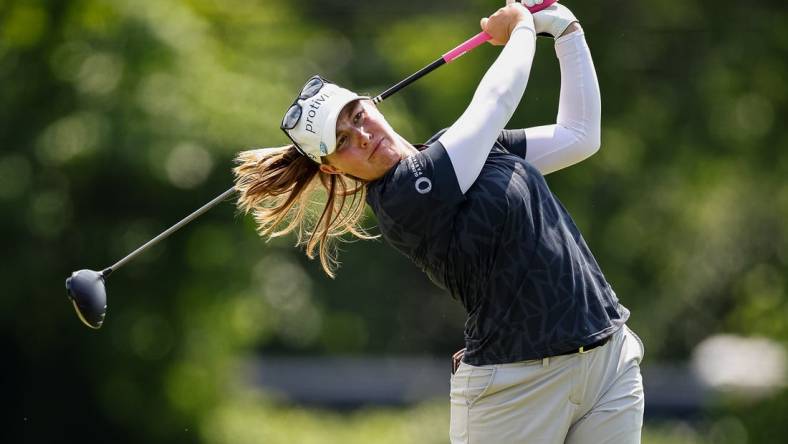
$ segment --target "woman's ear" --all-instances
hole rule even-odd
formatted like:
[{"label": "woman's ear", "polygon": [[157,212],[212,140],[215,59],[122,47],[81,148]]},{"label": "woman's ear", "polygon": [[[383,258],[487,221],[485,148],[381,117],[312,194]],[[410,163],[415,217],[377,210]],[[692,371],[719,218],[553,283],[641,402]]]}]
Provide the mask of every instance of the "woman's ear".
[{"label": "woman's ear", "polygon": [[338,174],[342,174],[342,171],[341,171],[332,165],[323,163],[319,165],[320,171],[326,174],[330,174],[334,175]]}]

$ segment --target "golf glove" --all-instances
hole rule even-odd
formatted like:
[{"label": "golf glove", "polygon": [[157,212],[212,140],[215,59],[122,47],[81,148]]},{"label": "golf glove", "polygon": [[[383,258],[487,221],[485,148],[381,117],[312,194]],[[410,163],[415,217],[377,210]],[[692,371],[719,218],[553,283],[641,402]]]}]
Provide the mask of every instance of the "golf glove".
[{"label": "golf glove", "polygon": [[[556,2],[551,6],[533,14],[536,33],[539,35],[548,35],[554,38],[558,38],[566,29],[571,24],[578,21],[572,12],[566,7]],[[541,3],[543,0],[523,0],[523,4],[534,3],[534,2]]]}]

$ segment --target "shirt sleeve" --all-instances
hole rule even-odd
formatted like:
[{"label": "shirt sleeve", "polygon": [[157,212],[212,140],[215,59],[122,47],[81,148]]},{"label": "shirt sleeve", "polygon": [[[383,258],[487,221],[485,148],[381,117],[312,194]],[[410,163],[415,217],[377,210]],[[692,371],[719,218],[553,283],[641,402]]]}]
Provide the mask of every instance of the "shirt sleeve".
[{"label": "shirt sleeve", "polygon": [[601,95],[592,58],[583,33],[578,31],[556,40],[555,49],[560,64],[561,76],[561,86],[557,119],[555,124],[528,128],[524,131],[530,143],[526,160],[533,165],[544,175],[548,174],[575,164],[594,154],[600,148],[601,128]]},{"label": "shirt sleeve", "polygon": [[380,180],[372,183],[369,190],[369,202],[378,219],[379,228],[388,242],[422,266],[429,260],[430,253],[434,253],[445,249],[449,241],[455,216],[465,198],[459,187],[451,162],[443,145],[439,142],[435,142],[420,152],[400,161],[396,167]]},{"label": "shirt sleeve", "polygon": [[535,33],[532,22],[521,21],[514,29],[509,40],[501,53],[482,79],[469,105],[461,116],[439,139],[448,153],[456,175],[461,191],[466,192],[476,180],[491,149],[519,103],[525,90],[529,77],[535,49]]}]

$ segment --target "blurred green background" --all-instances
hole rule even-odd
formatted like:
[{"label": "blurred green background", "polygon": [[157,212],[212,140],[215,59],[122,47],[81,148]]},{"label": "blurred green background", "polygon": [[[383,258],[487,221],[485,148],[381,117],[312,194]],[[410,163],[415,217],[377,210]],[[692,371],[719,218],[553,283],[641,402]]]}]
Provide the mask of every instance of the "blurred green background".
[{"label": "blurred green background", "polygon": [[[286,144],[277,124],[306,77],[316,73],[365,93],[378,93],[478,31],[478,20],[504,3],[490,0],[381,1],[189,0],[0,0],[0,202],[3,255],[0,278],[4,284],[0,328],[7,349],[2,359],[2,391],[6,400],[2,442],[339,443],[448,443],[448,396],[411,405],[338,410],[302,406],[268,393],[248,377],[248,362],[268,356],[447,357],[462,344],[463,314],[459,305],[432,285],[406,260],[380,241],[344,244],[338,278],[330,280],[286,238],[267,243],[256,237],[251,218],[239,216],[229,201],[133,261],[109,280],[109,312],[103,329],[93,332],[79,323],[65,297],[63,281],[74,269],[106,267],[230,186],[233,154],[242,149]],[[701,342],[720,333],[769,342],[773,382],[753,390],[722,384],[691,416],[647,414],[644,443],[772,443],[788,437],[788,391],[785,387],[784,348],[788,343],[788,194],[787,115],[788,13],[784,1],[566,1],[583,23],[594,56],[603,95],[603,142],[601,152],[581,165],[549,176],[550,185],[572,213],[623,303],[633,311],[630,323],[647,344],[643,367],[691,363]],[[380,106],[395,128],[412,142],[421,142],[459,116],[498,49],[484,46],[422,80]],[[559,88],[558,68],[551,41],[540,39],[528,91],[509,127],[524,127],[554,122]],[[745,364],[766,367],[758,348],[749,355],[724,346],[720,354]]]}]

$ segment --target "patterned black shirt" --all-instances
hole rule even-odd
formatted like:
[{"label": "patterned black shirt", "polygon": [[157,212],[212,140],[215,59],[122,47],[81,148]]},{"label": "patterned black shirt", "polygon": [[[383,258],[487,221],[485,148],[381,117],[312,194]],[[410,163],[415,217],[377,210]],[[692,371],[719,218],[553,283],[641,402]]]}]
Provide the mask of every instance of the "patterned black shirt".
[{"label": "patterned black shirt", "polygon": [[493,147],[477,180],[463,196],[449,156],[435,135],[420,152],[403,160],[382,178],[368,185],[368,202],[377,216],[381,232],[386,240],[425,271],[433,282],[446,289],[464,305],[467,315],[465,330],[465,362],[474,366],[513,362],[552,356],[600,340],[620,328],[629,317],[629,312],[618,300],[567,211],[549,189],[541,173],[524,160],[526,149],[524,130],[504,130]]}]

